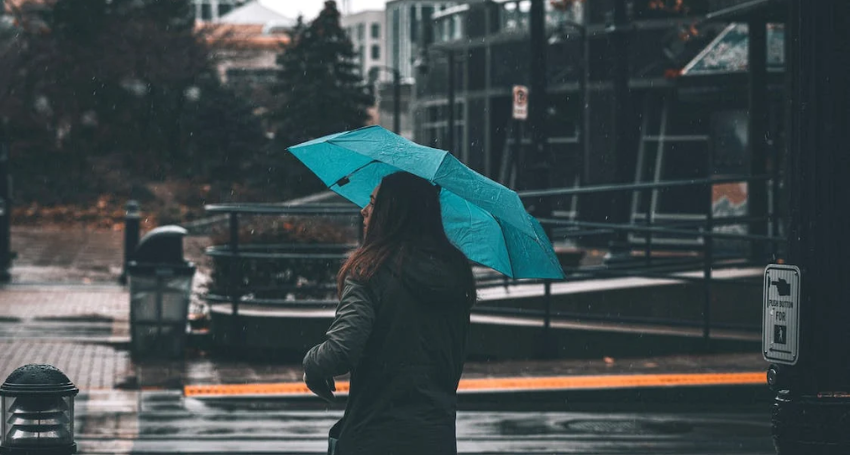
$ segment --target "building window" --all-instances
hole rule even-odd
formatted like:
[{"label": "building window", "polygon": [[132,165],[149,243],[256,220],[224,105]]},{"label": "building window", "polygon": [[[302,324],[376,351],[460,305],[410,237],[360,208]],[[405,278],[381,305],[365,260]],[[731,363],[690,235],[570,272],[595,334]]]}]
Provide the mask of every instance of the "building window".
[{"label": "building window", "polygon": [[410,6],[409,11],[410,35],[409,35],[411,43],[415,43],[418,41],[419,31],[419,19],[417,16],[417,6]]},{"label": "building window", "polygon": [[365,60],[366,62],[365,53],[365,49],[363,45],[360,45],[358,49],[358,63],[360,68],[360,72],[361,76],[365,75]]},{"label": "building window", "polygon": [[363,23],[357,25],[357,39],[362,42],[365,38],[365,24],[361,24]]},{"label": "building window", "polygon": [[372,23],[371,26],[371,38],[375,39],[379,39],[381,35],[380,24],[378,23]]},{"label": "building window", "polygon": [[392,65],[398,69],[400,65],[400,48],[401,44],[400,25],[400,13],[398,8],[394,8],[392,14],[392,53],[393,51],[392,60]]},{"label": "building window", "polygon": [[378,60],[382,57],[380,56],[381,52],[380,46],[376,45],[372,45],[371,48],[371,59],[374,60]]},{"label": "building window", "polygon": [[201,9],[201,16],[202,20],[207,21],[209,21],[213,19],[212,8],[210,4],[206,3],[203,3]]}]

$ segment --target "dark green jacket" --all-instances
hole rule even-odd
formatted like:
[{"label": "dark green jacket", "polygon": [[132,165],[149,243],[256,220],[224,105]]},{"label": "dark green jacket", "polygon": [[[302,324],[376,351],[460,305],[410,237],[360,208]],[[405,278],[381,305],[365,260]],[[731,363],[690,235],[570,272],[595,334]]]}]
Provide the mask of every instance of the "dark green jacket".
[{"label": "dark green jacket", "polygon": [[303,361],[307,378],[323,378],[351,373],[350,392],[345,415],[335,428],[339,433],[338,450],[341,455],[367,454],[374,455],[456,454],[456,391],[463,367],[469,323],[470,295],[474,301],[474,287],[466,288],[471,272],[465,259],[440,257],[434,250],[419,246],[391,259],[367,284],[347,279],[335,319],[327,333],[327,341],[310,350]]}]

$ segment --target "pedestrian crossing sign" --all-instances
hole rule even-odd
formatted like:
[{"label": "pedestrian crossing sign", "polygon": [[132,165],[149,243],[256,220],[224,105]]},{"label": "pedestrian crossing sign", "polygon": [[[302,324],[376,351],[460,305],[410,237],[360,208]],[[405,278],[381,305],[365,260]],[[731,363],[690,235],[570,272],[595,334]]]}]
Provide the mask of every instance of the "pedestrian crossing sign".
[{"label": "pedestrian crossing sign", "polygon": [[777,363],[791,365],[797,364],[799,349],[800,283],[800,270],[796,266],[773,264],[765,268],[764,277],[763,300],[763,354],[766,361]]}]

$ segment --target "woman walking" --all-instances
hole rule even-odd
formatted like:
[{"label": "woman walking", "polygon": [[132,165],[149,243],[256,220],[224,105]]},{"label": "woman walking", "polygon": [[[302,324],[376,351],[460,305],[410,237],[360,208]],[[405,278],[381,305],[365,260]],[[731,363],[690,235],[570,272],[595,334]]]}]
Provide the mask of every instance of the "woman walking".
[{"label": "woman walking", "polygon": [[338,277],[339,305],[325,342],[311,349],[304,358],[304,379],[310,389],[322,398],[333,399],[333,377],[351,372],[349,397],[344,416],[331,430],[331,452],[343,455],[433,455],[456,454],[456,393],[464,362],[470,310],[476,298],[474,279],[469,261],[446,237],[441,217],[440,188],[405,171],[385,176],[373,192],[369,204],[362,211],[365,233],[364,242],[341,267]]}]

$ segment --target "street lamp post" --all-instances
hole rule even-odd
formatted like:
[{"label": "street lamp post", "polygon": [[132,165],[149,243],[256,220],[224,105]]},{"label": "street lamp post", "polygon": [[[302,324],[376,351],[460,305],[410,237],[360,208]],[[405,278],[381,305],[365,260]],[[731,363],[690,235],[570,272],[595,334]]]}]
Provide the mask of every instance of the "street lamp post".
[{"label": "street lamp post", "polygon": [[[400,71],[396,68],[380,65],[372,67],[372,71],[383,70],[392,73],[393,77],[393,96],[394,100],[393,109],[393,131],[397,134],[401,134],[400,108],[401,86],[401,76]],[[369,75],[371,79],[376,80],[378,76],[373,73]]]}]

